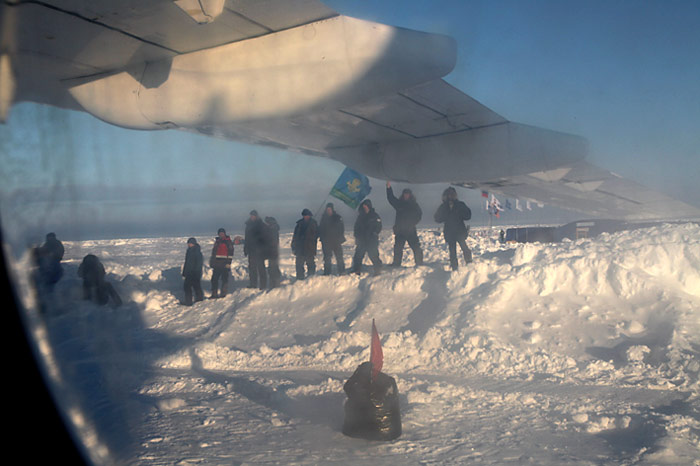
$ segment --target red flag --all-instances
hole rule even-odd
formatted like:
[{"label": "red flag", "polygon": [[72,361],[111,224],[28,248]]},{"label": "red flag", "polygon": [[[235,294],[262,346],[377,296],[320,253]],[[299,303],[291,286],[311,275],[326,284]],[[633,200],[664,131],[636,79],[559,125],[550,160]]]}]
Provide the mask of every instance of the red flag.
[{"label": "red flag", "polygon": [[381,370],[383,366],[383,353],[380,340],[374,319],[373,318],[372,327],[371,344],[370,357],[370,361],[372,364],[372,380],[375,380],[377,376]]}]

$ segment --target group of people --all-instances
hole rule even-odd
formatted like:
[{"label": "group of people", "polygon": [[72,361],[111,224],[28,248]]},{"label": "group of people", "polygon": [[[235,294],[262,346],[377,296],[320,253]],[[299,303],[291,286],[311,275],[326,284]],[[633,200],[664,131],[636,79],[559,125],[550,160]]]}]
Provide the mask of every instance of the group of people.
[{"label": "group of people", "polygon": [[[228,291],[228,283],[235,245],[243,244],[249,267],[249,288],[267,289],[268,285],[273,288],[280,284],[281,274],[279,267],[279,226],[274,217],[261,218],[256,210],[252,210],[245,224],[245,234],[243,238],[237,236],[232,239],[223,228],[219,228],[211,253],[209,264],[212,269],[211,298],[225,297]],[[331,275],[334,258],[337,273],[342,275],[346,271],[342,246],[346,239],[343,219],[335,210],[333,203],[327,203],[319,223],[315,220],[310,209],[303,209],[294,229],[291,246],[295,259],[296,279],[301,280],[316,273],[316,258],[319,239],[323,255],[323,275]],[[416,266],[423,265],[423,253],[417,233],[417,224],[422,220],[422,211],[411,189],[404,189],[399,197],[395,196],[390,182],[386,183],[387,200],[395,210],[393,262],[389,266],[401,266],[406,242],[413,252]],[[472,261],[471,252],[466,243],[469,227],[463,223],[471,218],[471,212],[468,206],[457,198],[457,192],[452,186],[443,191],[442,202],[434,216],[435,221],[444,224],[444,235],[450,254],[450,265],[453,270],[458,269],[457,248],[459,243],[466,264]],[[365,199],[359,206],[353,232],[356,247],[349,273],[360,273],[365,255],[369,257],[375,274],[379,274],[383,266],[378,249],[382,222],[369,199]],[[185,306],[204,299],[201,282],[204,261],[201,249],[195,238],[189,238],[185,261],[182,272],[184,278]]]},{"label": "group of people", "polygon": [[[218,230],[210,256],[212,298],[226,297],[228,290],[228,283],[235,245],[243,244],[248,263],[250,281],[248,287],[264,289],[279,286],[281,279],[279,264],[279,225],[274,217],[262,217],[253,209],[245,223],[245,236],[231,238],[222,227]],[[315,274],[317,247],[320,239],[323,253],[323,274],[331,275],[334,257],[338,275],[346,272],[342,245],[346,240],[343,219],[335,210],[333,203],[328,203],[318,224],[309,209],[304,209],[295,225],[291,246],[295,258],[296,278],[300,280]],[[423,254],[416,228],[422,217],[422,211],[410,189],[404,189],[399,197],[395,197],[391,183],[386,182],[386,198],[396,212],[393,230],[395,239],[391,266],[401,266],[406,242],[412,250],[416,266],[423,265]],[[466,244],[469,228],[464,222],[471,218],[471,211],[465,203],[458,200],[456,190],[451,186],[443,192],[442,201],[434,216],[435,221],[444,224],[444,235],[449,251],[451,269],[458,269],[457,248],[459,243],[466,264],[472,261],[471,251]],[[375,274],[379,274],[383,266],[378,249],[382,222],[369,199],[365,199],[359,206],[353,230],[356,246],[349,272],[360,274],[365,255],[369,256]],[[60,263],[64,252],[63,246],[53,233],[49,233],[44,244],[33,251],[38,270],[37,283],[43,289],[50,291],[63,273]],[[87,254],[77,273],[83,279],[84,299],[95,299],[104,305],[111,297],[118,305],[121,301],[111,285],[104,281],[104,268],[95,255]],[[182,274],[184,278],[185,306],[204,299],[201,283],[204,262],[201,248],[194,237],[188,239]]]},{"label": "group of people", "polygon": [[[61,264],[65,250],[63,245],[54,232],[46,234],[46,241],[40,246],[33,249],[33,257],[36,268],[34,278],[39,294],[43,296],[51,292],[63,275],[63,268]],[[83,259],[76,274],[83,280],[83,299],[88,300],[93,300],[102,305],[107,304],[110,299],[117,305],[121,305],[121,299],[112,285],[105,280],[106,273],[103,265],[94,254],[87,254]]]},{"label": "group of people", "polygon": [[[232,239],[226,232],[224,228],[219,228],[212,249],[208,265],[212,268],[211,287],[211,298],[225,297],[228,292],[228,283],[235,245],[244,244],[244,254],[248,259],[250,281],[248,287],[253,288],[267,289],[269,275],[269,285],[274,288],[280,284],[281,274],[279,267],[279,225],[274,217],[266,217],[263,221],[256,210],[252,210],[245,224],[245,238],[236,236]],[[200,246],[194,237],[187,240],[188,246],[182,271],[184,279],[185,306],[204,299],[201,283],[204,261]],[[269,264],[266,270],[265,261]]]}]

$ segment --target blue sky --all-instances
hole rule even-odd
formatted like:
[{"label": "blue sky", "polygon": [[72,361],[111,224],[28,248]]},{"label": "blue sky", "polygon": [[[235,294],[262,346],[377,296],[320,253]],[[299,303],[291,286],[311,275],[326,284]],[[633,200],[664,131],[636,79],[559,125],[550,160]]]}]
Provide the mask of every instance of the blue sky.
[{"label": "blue sky", "polygon": [[[700,63],[700,1],[498,1],[364,2],[336,0],[325,2],[342,14],[408,28],[451,35],[459,46],[457,66],[446,80],[510,120],[580,135],[590,140],[590,162],[696,205],[700,205]],[[343,167],[337,162],[177,132],[139,132],[112,127],[88,115],[29,104],[14,106],[8,124],[0,127],[0,155],[2,162],[3,221],[7,223],[31,225],[27,212],[39,219],[39,231],[84,223],[101,224],[105,235],[121,226],[125,231],[174,228],[179,223],[199,233],[225,226],[233,230],[241,228],[247,211],[254,207],[291,224],[303,207],[317,209]],[[430,218],[442,186],[414,186],[426,213],[425,218]],[[567,220],[558,210],[501,219],[530,222]],[[372,196],[389,225],[394,214],[383,200],[384,185],[375,181]],[[480,195],[463,190],[460,194],[479,211]],[[355,218],[349,208],[343,215]]]}]

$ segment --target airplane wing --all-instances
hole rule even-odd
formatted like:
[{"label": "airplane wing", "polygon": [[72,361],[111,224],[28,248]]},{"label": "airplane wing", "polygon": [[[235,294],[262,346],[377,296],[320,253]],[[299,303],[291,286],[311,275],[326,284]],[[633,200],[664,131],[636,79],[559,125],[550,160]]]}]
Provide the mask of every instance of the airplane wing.
[{"label": "airplane wing", "polygon": [[[397,93],[325,113],[305,115],[296,118],[258,122],[237,128],[238,134],[247,136],[252,143],[265,144],[317,155],[329,155],[352,167],[381,179],[414,182],[448,181],[470,189],[483,189],[515,198],[531,200],[566,209],[578,211],[594,217],[633,220],[700,218],[700,209],[586,162],[580,154],[586,153],[582,141],[562,134],[536,131],[536,152],[517,150],[495,150],[482,146],[476,156],[470,157],[467,148],[476,144],[462,141],[479,132],[498,132],[501,142],[513,136],[512,123],[442,80],[435,80]],[[563,138],[559,145],[554,144],[557,138]],[[549,150],[549,159],[543,156]]]},{"label": "airplane wing", "polygon": [[7,0],[0,5],[1,49],[10,53],[14,77],[14,101],[26,100],[80,110],[81,106],[74,101],[63,84],[68,80],[111,73],[146,62],[154,62],[247,39],[263,36],[336,16],[336,12],[317,0],[155,0],[51,0],[39,2],[29,2],[21,0]]},{"label": "airplane wing", "polygon": [[40,2],[6,0],[1,7],[0,120],[13,102],[27,100],[86,111],[103,120],[122,127],[147,130],[176,129],[332,158],[375,178],[416,183],[449,182],[472,188],[482,188],[604,217],[631,219],[700,218],[700,210],[585,162],[587,142],[579,137],[509,121],[442,80],[456,65],[456,43],[449,37],[404,29],[343,16],[316,0],[51,0]]}]

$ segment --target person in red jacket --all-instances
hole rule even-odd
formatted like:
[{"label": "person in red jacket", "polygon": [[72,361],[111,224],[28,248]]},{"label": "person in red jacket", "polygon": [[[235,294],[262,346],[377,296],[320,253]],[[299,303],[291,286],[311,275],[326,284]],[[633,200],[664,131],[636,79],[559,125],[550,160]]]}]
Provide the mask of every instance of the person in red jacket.
[{"label": "person in red jacket", "polygon": [[[212,289],[211,298],[225,297],[227,293],[227,286],[230,273],[231,263],[233,258],[234,248],[232,240],[226,233],[225,229],[220,228],[212,250],[210,261],[210,265],[213,269],[211,281]],[[221,288],[219,294],[219,281],[221,281]]]}]

